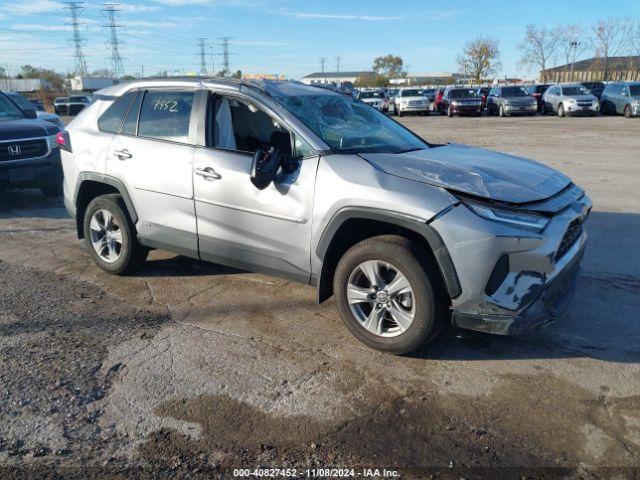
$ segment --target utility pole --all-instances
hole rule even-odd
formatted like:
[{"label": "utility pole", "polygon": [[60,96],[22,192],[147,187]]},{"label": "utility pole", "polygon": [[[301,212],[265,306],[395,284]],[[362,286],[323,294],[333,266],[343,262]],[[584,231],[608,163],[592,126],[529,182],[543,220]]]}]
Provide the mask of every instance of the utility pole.
[{"label": "utility pole", "polygon": [[229,46],[229,41],[233,38],[227,36],[225,37],[219,37],[219,40],[221,40],[220,44],[222,48],[223,64],[223,76],[228,76],[230,73],[230,64],[229,59],[230,55]]},{"label": "utility pole", "polygon": [[144,65],[140,65],[141,71],[140,77],[143,78],[144,78]]},{"label": "utility pole", "polygon": [[210,58],[212,71],[212,75],[215,76],[215,72],[214,55],[214,47],[210,45],[209,44],[210,54]]},{"label": "utility pole", "polygon": [[71,1],[67,1],[64,8],[70,11],[70,22],[73,32],[72,36],[69,40],[74,46],[74,73],[81,76],[86,76],[88,73],[85,57],[82,50],[82,46],[84,42],[80,34],[79,25],[80,27],[79,14],[83,9],[83,2]]},{"label": "utility pole", "polygon": [[207,72],[206,61],[205,50],[205,46],[206,38],[202,37],[198,37],[198,44],[200,52],[199,51],[200,59],[200,73],[204,76]]},{"label": "utility pole", "polygon": [[568,81],[573,81],[573,76],[575,59],[577,48],[579,44],[579,42],[575,40],[571,42],[570,46],[572,50],[571,66],[570,71],[570,80]]},{"label": "utility pole", "polygon": [[339,73],[340,73],[340,66],[342,57],[338,56],[336,58],[336,72]]},{"label": "utility pole", "polygon": [[106,15],[108,19],[108,24],[102,26],[110,29],[110,41],[108,42],[111,52],[111,69],[113,77],[117,79],[124,74],[122,59],[120,52],[120,42],[117,34],[118,28],[122,28],[122,25],[117,24],[117,15],[121,12],[120,5],[121,4],[109,3],[104,5],[102,10]]},{"label": "utility pole", "polygon": [[320,60],[320,65],[321,73],[325,73],[326,68],[326,64],[327,58],[325,57],[321,57]]}]

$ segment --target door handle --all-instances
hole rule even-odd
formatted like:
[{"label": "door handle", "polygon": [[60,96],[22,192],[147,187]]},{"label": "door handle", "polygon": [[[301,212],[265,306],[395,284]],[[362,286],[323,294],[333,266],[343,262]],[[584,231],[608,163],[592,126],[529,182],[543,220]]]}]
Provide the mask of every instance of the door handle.
[{"label": "door handle", "polygon": [[213,168],[209,167],[205,167],[207,168],[197,168],[195,172],[197,175],[201,176],[206,180],[217,180],[222,178],[222,176],[216,172]]},{"label": "door handle", "polygon": [[124,150],[114,150],[113,152],[114,156],[121,160],[124,160],[132,158],[132,154],[126,149],[122,149]]}]

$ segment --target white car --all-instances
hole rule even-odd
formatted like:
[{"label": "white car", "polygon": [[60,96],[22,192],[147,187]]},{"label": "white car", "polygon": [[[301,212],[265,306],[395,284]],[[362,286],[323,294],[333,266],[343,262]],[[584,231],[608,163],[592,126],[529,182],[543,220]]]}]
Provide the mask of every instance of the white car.
[{"label": "white car", "polygon": [[400,88],[396,96],[394,102],[394,112],[400,117],[405,114],[412,113],[416,113],[422,115],[427,115],[429,111],[431,102],[429,100],[424,94],[424,90],[417,88]]},{"label": "white car", "polygon": [[373,107],[382,112],[385,107],[385,95],[383,90],[379,89],[363,89],[358,92],[356,98],[362,101],[368,105]]}]

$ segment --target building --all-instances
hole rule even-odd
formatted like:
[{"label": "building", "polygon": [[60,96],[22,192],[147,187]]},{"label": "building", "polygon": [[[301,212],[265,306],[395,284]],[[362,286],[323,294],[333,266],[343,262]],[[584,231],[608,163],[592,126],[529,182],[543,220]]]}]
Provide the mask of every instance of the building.
[{"label": "building", "polygon": [[242,79],[247,80],[278,80],[282,81],[286,80],[286,76],[281,74],[259,73],[249,73],[245,74],[242,74]]},{"label": "building", "polygon": [[540,81],[551,82],[594,81],[636,81],[640,80],[640,56],[620,56],[618,57],[609,57],[605,63],[604,58],[592,58],[579,61],[573,63],[573,69],[571,64],[562,65],[547,69],[540,73]]},{"label": "building", "polygon": [[69,90],[76,92],[93,92],[113,85],[117,83],[116,79],[109,77],[85,77],[77,76],[67,80]]},{"label": "building", "polygon": [[302,82],[308,85],[321,84],[333,84],[350,83],[354,84],[359,79],[365,77],[370,76],[372,72],[362,71],[346,71],[344,72],[332,72],[312,73],[301,78]]},{"label": "building", "polygon": [[471,82],[471,77],[465,74],[452,72],[436,72],[434,73],[425,73],[407,74],[404,78],[391,79],[389,83],[396,85],[423,85],[421,86],[431,85],[435,86],[457,84],[467,84]]},{"label": "building", "polygon": [[31,93],[43,90],[47,90],[53,87],[52,83],[43,79],[0,79],[0,90],[11,91],[23,93]]}]

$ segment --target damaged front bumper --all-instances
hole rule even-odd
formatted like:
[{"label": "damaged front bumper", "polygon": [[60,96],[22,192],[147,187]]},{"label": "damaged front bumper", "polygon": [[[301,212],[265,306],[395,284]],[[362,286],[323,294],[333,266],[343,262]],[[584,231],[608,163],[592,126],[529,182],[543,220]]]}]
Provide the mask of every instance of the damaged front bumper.
[{"label": "damaged front bumper", "polygon": [[462,293],[452,301],[452,323],[461,328],[506,335],[523,333],[537,329],[554,321],[566,308],[574,294],[587,239],[583,226],[591,207],[591,201],[585,195],[553,215],[543,232],[526,231],[503,225],[480,218],[461,204],[431,224],[439,232],[448,248],[460,281]]}]

